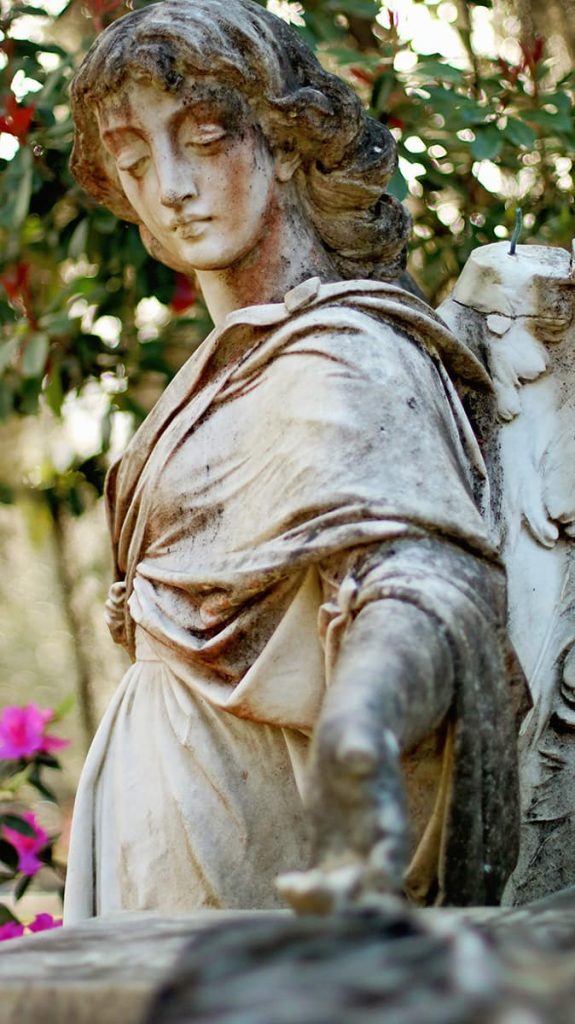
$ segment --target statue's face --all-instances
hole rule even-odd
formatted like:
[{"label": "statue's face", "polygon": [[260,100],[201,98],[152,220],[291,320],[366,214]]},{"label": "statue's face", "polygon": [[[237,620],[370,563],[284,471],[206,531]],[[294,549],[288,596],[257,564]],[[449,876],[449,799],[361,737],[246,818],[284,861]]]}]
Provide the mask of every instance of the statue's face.
[{"label": "statue's face", "polygon": [[274,161],[250,119],[246,106],[238,94],[208,77],[186,82],[185,89],[173,95],[152,84],[134,81],[97,111],[102,141],[114,159],[124,192],[140,219],[175,264],[200,271],[222,270],[231,267],[254,250],[267,232],[273,229],[278,200]]}]

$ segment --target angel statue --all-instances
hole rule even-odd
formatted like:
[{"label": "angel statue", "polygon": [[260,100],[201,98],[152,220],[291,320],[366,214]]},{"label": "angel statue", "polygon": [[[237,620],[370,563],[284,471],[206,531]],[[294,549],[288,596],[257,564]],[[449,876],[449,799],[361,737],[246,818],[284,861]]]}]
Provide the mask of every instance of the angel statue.
[{"label": "angel statue", "polygon": [[486,467],[457,390],[491,386],[482,364],[427,305],[398,285],[409,232],[409,216],[385,188],[396,163],[394,141],[341,80],[325,72],[292,28],[252,0],[165,0],[115,21],[96,39],[71,87],[76,135],[71,167],[80,185],[117,215],[138,225],[147,251],[174,269],[196,275],[215,328],[175,377],[108,475],[107,502],[117,576],[107,606],[111,631],[133,660],[100,725],[84,768],[75,808],[65,912],[68,922],[123,909],[274,908],[282,895],[298,909],[328,909],[373,890],[404,895],[420,904],[496,904],[516,860],[519,826],[516,723],[522,688],[508,669],[505,574],[485,518]]},{"label": "angel statue", "polygon": [[484,360],[494,383],[493,397],[475,398],[475,412],[492,486],[490,508],[495,541],[500,548],[508,578],[508,632],[528,682],[534,707],[523,723],[519,740],[521,792],[523,808],[519,862],[505,893],[505,902],[524,903],[575,883],[575,316],[575,280],[573,262],[566,250],[551,246],[521,245],[510,254],[508,243],[496,243],[473,252],[450,298],[440,308],[441,315],[458,336],[476,347],[476,353]]}]

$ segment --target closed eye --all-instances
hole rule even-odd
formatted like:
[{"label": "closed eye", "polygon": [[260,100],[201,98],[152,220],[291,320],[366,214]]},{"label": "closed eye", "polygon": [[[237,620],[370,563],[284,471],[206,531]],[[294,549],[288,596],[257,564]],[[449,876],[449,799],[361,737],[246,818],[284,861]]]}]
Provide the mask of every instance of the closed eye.
[{"label": "closed eye", "polygon": [[125,161],[117,164],[119,170],[136,178],[140,178],[145,171],[149,158],[147,154],[135,160],[128,162]]},{"label": "closed eye", "polygon": [[226,129],[220,124],[213,123],[197,126],[192,130],[185,131],[181,140],[184,148],[199,146],[208,146],[225,138],[227,134]]}]

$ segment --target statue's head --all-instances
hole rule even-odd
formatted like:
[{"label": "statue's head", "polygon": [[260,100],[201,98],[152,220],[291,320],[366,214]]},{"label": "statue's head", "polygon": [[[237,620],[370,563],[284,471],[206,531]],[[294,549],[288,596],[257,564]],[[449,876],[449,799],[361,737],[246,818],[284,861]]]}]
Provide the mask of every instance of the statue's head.
[{"label": "statue's head", "polygon": [[[116,162],[101,138],[107,111],[120,109],[124,96],[153,88],[162,92],[166,106],[182,97],[187,104],[191,87],[211,91],[236,133],[246,124],[256,131],[268,152],[293,166],[293,183],[302,208],[343,277],[393,277],[402,269],[410,221],[403,207],[384,190],[396,164],[395,143],[387,128],[366,115],[353,91],[338,78],[325,72],[294,30],[252,0],[166,0],[120,18],[100,35],[85,58],[72,84],[72,107],[77,130],[71,164],[74,175],[83,187],[122,219],[142,224],[126,192]],[[153,239],[144,227],[142,235],[152,254],[159,255]]]}]

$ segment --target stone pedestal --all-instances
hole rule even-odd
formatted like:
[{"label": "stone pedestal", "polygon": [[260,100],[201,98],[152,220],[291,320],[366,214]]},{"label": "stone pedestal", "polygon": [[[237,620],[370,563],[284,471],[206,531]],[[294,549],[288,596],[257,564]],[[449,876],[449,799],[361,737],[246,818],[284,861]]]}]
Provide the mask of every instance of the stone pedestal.
[{"label": "stone pedestal", "polygon": [[126,913],[88,921],[85,925],[59,929],[32,937],[27,936],[4,943],[0,949],[0,1024],[139,1024],[147,1010],[152,994],[160,985],[194,936],[216,922],[232,921],[284,916],[284,912],[242,912],[207,911],[175,917],[163,917],[150,913]]},{"label": "stone pedestal", "polygon": [[320,1024],[477,1024],[572,1024],[575,982],[575,890],[568,890],[530,907],[518,909],[413,910],[395,900],[374,900],[373,905],[326,917],[295,917],[287,912],[208,912],[168,918],[149,914],[121,915],[6,943],[0,954],[0,1024]]}]

